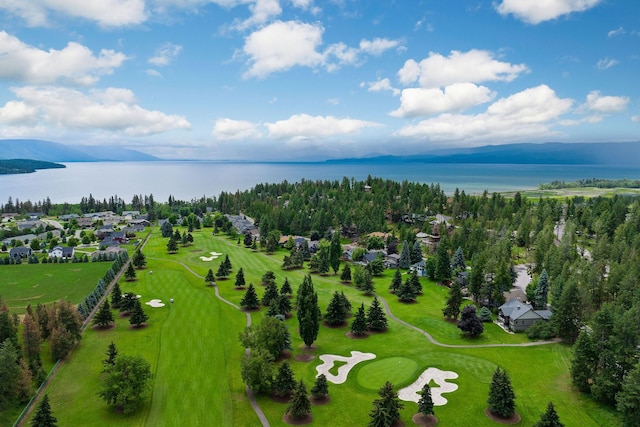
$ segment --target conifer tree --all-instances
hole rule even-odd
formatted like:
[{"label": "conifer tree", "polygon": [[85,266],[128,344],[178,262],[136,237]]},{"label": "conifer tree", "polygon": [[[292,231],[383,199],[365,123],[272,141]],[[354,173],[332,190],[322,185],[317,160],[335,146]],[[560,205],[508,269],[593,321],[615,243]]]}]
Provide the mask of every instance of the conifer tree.
[{"label": "conifer tree", "polygon": [[409,277],[409,281],[416,295],[421,295],[423,291],[416,269],[414,269],[411,273]]},{"label": "conifer tree", "polygon": [[399,289],[402,284],[402,280],[401,273],[399,268],[397,268],[394,274],[393,278],[389,287],[389,291],[392,293],[397,293]]},{"label": "conifer tree", "polygon": [[549,402],[546,410],[540,417],[539,421],[534,424],[534,427],[564,427],[564,424],[560,422],[560,419],[556,411],[552,402]]},{"label": "conifer tree", "polygon": [[426,416],[429,415],[434,415],[434,404],[432,399],[431,388],[427,382],[422,388],[420,394],[421,396],[418,402],[418,412]]},{"label": "conifer tree", "polygon": [[273,388],[273,392],[278,396],[283,397],[290,396],[295,390],[297,385],[294,376],[294,374],[290,366],[289,362],[284,361],[280,366],[272,384]]},{"label": "conifer tree", "polygon": [[167,251],[170,253],[174,253],[178,251],[178,245],[176,240],[172,237],[173,238],[170,238],[167,244]]},{"label": "conifer tree", "polygon": [[262,300],[262,305],[266,306],[270,306],[273,301],[277,300],[279,296],[279,292],[275,281],[270,281],[266,286],[265,292],[264,292]]},{"label": "conifer tree", "polygon": [[367,326],[369,330],[380,331],[384,330],[387,326],[388,322],[384,311],[381,306],[377,297],[374,297],[371,305],[368,310],[367,315]]},{"label": "conifer tree", "polygon": [[388,381],[380,388],[379,392],[380,398],[373,401],[374,408],[370,415],[370,421],[368,426],[383,426],[390,427],[394,422],[400,418],[400,410],[405,406],[400,401],[397,394],[393,389],[393,385]]},{"label": "conifer tree", "polygon": [[288,406],[286,410],[286,413],[295,419],[299,419],[305,417],[311,413],[311,404],[307,392],[306,388],[302,380],[300,380],[295,390]]},{"label": "conifer tree", "polygon": [[45,394],[42,399],[38,406],[34,417],[31,423],[32,426],[37,427],[57,427],[57,420],[52,414],[48,394]]},{"label": "conifer tree", "polygon": [[291,301],[289,299],[287,295],[283,295],[281,294],[274,300],[277,304],[279,313],[285,316],[290,313],[292,309],[291,305]]},{"label": "conifer tree", "polygon": [[408,302],[412,302],[416,300],[416,295],[414,287],[411,284],[409,279],[406,279],[399,288],[396,294],[398,297],[399,301],[407,303]]},{"label": "conifer tree", "polygon": [[342,255],[342,246],[340,242],[340,237],[338,232],[334,232],[331,239],[330,248],[330,265],[336,275],[338,271],[340,266],[340,258]]},{"label": "conifer tree", "polygon": [[320,375],[316,377],[316,381],[310,391],[312,397],[316,399],[321,399],[328,395],[328,384],[326,376],[324,374],[320,374]]},{"label": "conifer tree", "polygon": [[244,288],[246,284],[244,274],[242,266],[236,274],[235,283],[235,287],[236,289],[240,289]]},{"label": "conifer tree", "polygon": [[324,319],[328,324],[333,326],[340,325],[344,322],[346,315],[345,308],[341,297],[339,293],[335,291],[329,304],[324,314]]},{"label": "conifer tree", "polygon": [[136,272],[132,263],[129,263],[127,269],[124,274],[127,281],[132,281],[136,279]]},{"label": "conifer tree", "polygon": [[361,336],[366,333],[367,325],[365,311],[364,304],[361,304],[351,325],[351,333],[357,336]]},{"label": "conifer tree", "polygon": [[243,297],[240,302],[240,306],[248,310],[251,310],[259,307],[260,303],[256,292],[254,287],[252,283],[250,283]]},{"label": "conifer tree", "polygon": [[100,327],[106,327],[110,325],[114,322],[114,317],[111,311],[109,303],[106,298],[104,302],[98,311],[95,316],[92,323]]},{"label": "conifer tree", "polygon": [[549,277],[545,268],[541,274],[536,285],[535,291],[534,302],[534,308],[539,310],[543,310],[547,308],[548,293],[549,287]]},{"label": "conifer tree", "polygon": [[363,273],[363,281],[359,289],[364,293],[364,295],[370,296],[374,294],[375,290],[373,281],[372,276],[369,270],[364,268]]},{"label": "conifer tree", "polygon": [[228,274],[229,273],[233,270],[232,264],[230,260],[228,255],[226,255],[224,260],[223,262],[225,266],[225,272],[226,270]]},{"label": "conifer tree", "polygon": [[343,291],[341,291],[340,296],[341,301],[343,305],[345,313],[345,318],[350,316],[351,315],[352,307],[352,305],[346,296]]},{"label": "conifer tree", "polygon": [[209,269],[206,276],[204,280],[208,283],[212,283],[215,282],[214,274],[212,270],[213,269]]},{"label": "conifer tree", "polygon": [[493,374],[489,392],[488,405],[489,412],[504,418],[511,416],[515,411],[515,395],[508,374],[503,370],[498,367]]},{"label": "conifer tree", "polygon": [[297,314],[300,335],[306,346],[310,347],[312,343],[316,340],[319,330],[321,313],[318,304],[318,296],[314,289],[311,276],[307,274],[304,278],[302,283],[298,290],[298,294],[297,305],[298,305]]},{"label": "conifer tree", "polygon": [[411,264],[415,264],[421,261],[422,261],[422,250],[421,245],[419,240],[416,240],[413,245],[410,252]]},{"label": "conifer tree", "polygon": [[285,277],[285,280],[280,290],[280,294],[289,296],[293,294],[293,292],[289,281],[287,277]]},{"label": "conifer tree", "polygon": [[146,265],[146,258],[144,254],[139,250],[141,249],[137,249],[134,254],[132,258],[132,262],[135,267],[139,269],[143,269]]},{"label": "conifer tree", "polygon": [[122,294],[121,289],[118,282],[116,282],[111,292],[111,306],[114,308],[120,308],[120,307],[122,300]]},{"label": "conifer tree", "polygon": [[219,278],[225,278],[229,275],[230,271],[228,270],[227,265],[223,261],[219,266],[216,273],[216,277]]},{"label": "conifer tree", "polygon": [[458,247],[455,252],[453,257],[452,264],[452,268],[455,270],[461,271],[465,271],[466,269],[466,263],[464,253],[462,247]]},{"label": "conifer tree", "polygon": [[399,268],[406,269],[407,269],[411,266],[411,262],[410,249],[406,240],[404,240],[402,246],[402,248],[398,263]]},{"label": "conifer tree", "polygon": [[111,341],[108,347],[106,354],[107,358],[103,360],[103,364],[106,370],[109,366],[113,366],[115,363],[115,358],[117,357],[118,353],[117,347],[113,341]]},{"label": "conifer tree", "polygon": [[131,314],[129,321],[131,325],[139,326],[148,320],[148,315],[144,311],[139,299],[136,299]]},{"label": "conifer tree", "polygon": [[458,281],[454,280],[449,290],[447,302],[445,307],[442,311],[444,316],[449,319],[457,319],[460,313],[461,308],[463,301],[463,296]]},{"label": "conifer tree", "polygon": [[347,283],[347,282],[351,282],[352,279],[351,274],[351,269],[349,264],[345,262],[340,278],[341,281]]}]

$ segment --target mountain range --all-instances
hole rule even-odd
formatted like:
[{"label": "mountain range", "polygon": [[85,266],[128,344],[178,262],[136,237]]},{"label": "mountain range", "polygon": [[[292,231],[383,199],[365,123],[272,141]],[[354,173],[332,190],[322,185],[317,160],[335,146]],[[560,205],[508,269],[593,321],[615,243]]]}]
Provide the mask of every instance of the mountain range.
[{"label": "mountain range", "polygon": [[83,162],[106,161],[156,161],[161,159],[151,155],[134,150],[117,147],[107,146],[99,146],[67,145],[48,141],[28,139],[8,139],[4,140],[0,140],[0,159],[26,159],[39,160],[53,162]]}]

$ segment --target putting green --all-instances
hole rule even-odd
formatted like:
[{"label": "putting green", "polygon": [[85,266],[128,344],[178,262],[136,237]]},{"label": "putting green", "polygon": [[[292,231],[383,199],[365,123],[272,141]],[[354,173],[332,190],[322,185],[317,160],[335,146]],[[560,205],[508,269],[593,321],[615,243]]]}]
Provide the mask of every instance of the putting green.
[{"label": "putting green", "polygon": [[357,379],[359,384],[363,387],[370,390],[377,390],[387,381],[391,382],[396,389],[399,385],[406,385],[415,379],[418,368],[418,363],[410,359],[402,357],[393,357],[375,361],[362,366],[357,373]]}]

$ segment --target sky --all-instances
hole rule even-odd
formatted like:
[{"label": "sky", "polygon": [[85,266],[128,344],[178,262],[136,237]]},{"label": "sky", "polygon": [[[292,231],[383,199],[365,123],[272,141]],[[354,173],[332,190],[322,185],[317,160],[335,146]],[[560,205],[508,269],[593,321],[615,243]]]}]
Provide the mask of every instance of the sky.
[{"label": "sky", "polygon": [[68,144],[105,145],[134,149],[166,159],[235,160],[319,160],[335,158],[422,154],[441,149],[530,142],[607,142],[640,141],[640,2],[636,0],[504,0],[482,1],[403,0],[373,1],[337,0],[0,0],[0,137],[41,139]]}]

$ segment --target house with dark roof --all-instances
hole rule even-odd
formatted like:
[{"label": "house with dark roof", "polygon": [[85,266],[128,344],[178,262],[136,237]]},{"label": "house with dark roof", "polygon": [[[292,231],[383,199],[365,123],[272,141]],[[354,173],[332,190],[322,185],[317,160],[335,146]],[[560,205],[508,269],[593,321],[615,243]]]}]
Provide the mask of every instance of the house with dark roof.
[{"label": "house with dark roof", "polygon": [[15,259],[18,258],[26,258],[32,255],[32,249],[29,247],[20,246],[22,247],[19,247],[11,248],[9,253],[10,257]]},{"label": "house with dark roof", "polygon": [[534,310],[532,306],[529,304],[521,302],[515,299],[511,299],[498,308],[498,321],[502,323],[507,328],[515,332],[520,332],[524,331],[539,321],[545,321],[549,319],[551,315],[551,310]]},{"label": "house with dark roof", "polygon": [[72,247],[64,247],[59,245],[51,249],[48,254],[50,258],[56,258],[69,259],[73,257],[74,253],[74,248]]}]

